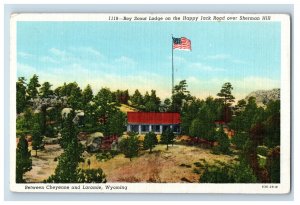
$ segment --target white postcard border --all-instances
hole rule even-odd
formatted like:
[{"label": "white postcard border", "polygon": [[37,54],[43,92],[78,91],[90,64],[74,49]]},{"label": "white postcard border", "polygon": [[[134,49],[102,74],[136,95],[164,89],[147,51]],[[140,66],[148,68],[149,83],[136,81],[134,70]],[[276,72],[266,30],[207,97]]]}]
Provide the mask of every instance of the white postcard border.
[{"label": "white postcard border", "polygon": [[[260,194],[285,194],[290,192],[290,165],[291,161],[290,150],[290,142],[291,136],[290,123],[290,72],[291,68],[290,57],[290,51],[291,47],[290,40],[290,16],[285,14],[213,14],[209,13],[191,14],[175,14],[145,13],[141,14],[115,13],[98,14],[94,13],[85,14],[65,13],[30,13],[26,14],[14,14],[11,16],[10,29],[10,136],[10,190],[17,192],[69,192],[92,193],[237,193]],[[53,184],[33,183],[19,184],[15,183],[16,153],[16,140],[14,134],[16,131],[16,72],[17,65],[16,50],[17,52],[16,41],[17,31],[16,26],[18,21],[108,21],[108,16],[115,16],[122,17],[125,15],[131,17],[138,16],[147,17],[153,17],[157,16],[163,19],[159,21],[177,21],[179,20],[173,20],[174,16],[181,16],[185,15],[193,17],[206,16],[215,16],[225,18],[225,20],[214,20],[217,21],[226,21],[235,22],[239,21],[247,22],[247,20],[228,20],[228,18],[243,16],[248,17],[260,18],[260,20],[250,20],[253,21],[262,21],[262,16],[271,16],[273,21],[281,22],[281,118],[281,183],[279,184],[220,184],[196,184],[174,183],[117,183],[95,184]],[[36,189],[26,189],[26,186],[31,186]],[[115,187],[115,189],[106,189],[106,186]],[[83,189],[91,186],[96,186],[92,189]],[[71,189],[71,187],[77,188],[79,185],[80,189]],[[146,20],[149,21],[157,21],[159,20]],[[125,20],[116,20],[120,22]],[[262,188],[267,185],[268,188]],[[70,188],[61,188],[68,186]],[[169,16],[171,19],[167,19]]]}]

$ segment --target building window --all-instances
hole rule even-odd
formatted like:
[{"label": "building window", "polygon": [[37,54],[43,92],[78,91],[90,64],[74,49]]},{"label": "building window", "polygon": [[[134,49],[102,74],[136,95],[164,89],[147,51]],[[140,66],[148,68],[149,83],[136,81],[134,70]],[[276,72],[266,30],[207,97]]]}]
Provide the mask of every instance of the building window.
[{"label": "building window", "polygon": [[131,126],[130,129],[132,132],[139,132],[139,128],[138,125],[129,125]]},{"label": "building window", "polygon": [[163,132],[169,128],[170,130],[170,125],[163,125],[163,131],[162,129]]},{"label": "building window", "polygon": [[160,132],[160,125],[152,125],[152,131],[155,132]]},{"label": "building window", "polygon": [[149,132],[149,125],[142,125],[141,127],[141,131],[144,132]]},{"label": "building window", "polygon": [[180,128],[179,125],[173,125],[173,132],[178,133],[180,132]]}]

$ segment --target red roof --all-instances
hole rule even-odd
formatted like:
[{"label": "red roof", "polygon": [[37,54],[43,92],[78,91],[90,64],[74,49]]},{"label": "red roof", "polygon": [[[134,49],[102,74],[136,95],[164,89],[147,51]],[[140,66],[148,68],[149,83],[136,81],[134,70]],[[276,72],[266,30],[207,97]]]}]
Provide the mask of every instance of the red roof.
[{"label": "red roof", "polygon": [[180,122],[180,115],[179,113],[175,113],[157,112],[127,112],[128,123],[134,124],[132,123],[143,124],[179,124]]}]

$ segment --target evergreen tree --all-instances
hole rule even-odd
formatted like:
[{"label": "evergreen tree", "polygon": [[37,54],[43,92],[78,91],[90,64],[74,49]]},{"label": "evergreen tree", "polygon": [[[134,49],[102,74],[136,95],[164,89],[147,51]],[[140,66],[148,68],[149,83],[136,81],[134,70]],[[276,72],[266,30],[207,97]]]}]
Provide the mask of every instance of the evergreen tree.
[{"label": "evergreen tree", "polygon": [[63,122],[63,128],[61,132],[62,136],[62,139],[60,140],[60,144],[63,149],[66,149],[71,142],[76,141],[77,141],[77,129],[74,124],[73,120],[75,116],[74,110],[70,112]]},{"label": "evergreen tree", "polygon": [[48,178],[45,182],[60,183],[75,183],[80,182],[81,178],[80,169],[78,169],[78,163],[83,161],[82,155],[83,151],[83,147],[77,140],[77,130],[72,120],[74,116],[74,112],[71,112],[65,120],[64,125],[62,132],[61,146],[64,148],[64,151],[58,159],[58,164],[55,170],[55,173]]},{"label": "evergreen tree", "polygon": [[32,168],[32,161],[30,152],[28,149],[28,143],[24,136],[21,136],[18,143],[16,151],[16,183],[24,183],[23,174],[31,170]]},{"label": "evergreen tree", "polygon": [[43,98],[47,98],[52,95],[54,94],[53,90],[51,90],[52,85],[48,82],[44,82],[41,87],[40,89],[40,93],[39,91],[41,97]]},{"label": "evergreen tree", "polygon": [[81,169],[79,171],[79,183],[105,183],[107,182],[106,177],[102,169],[98,168],[99,169],[89,169],[85,170]]},{"label": "evergreen tree", "polygon": [[92,102],[93,96],[93,92],[91,86],[88,84],[84,90],[83,89],[82,95],[82,99],[84,107],[89,103],[90,103],[91,100]]},{"label": "evergreen tree", "polygon": [[120,111],[117,110],[113,112],[112,111],[107,121],[108,133],[106,133],[104,134],[110,135],[114,135],[121,136],[126,129],[125,128],[125,121],[126,117],[125,114]]},{"label": "evergreen tree", "polygon": [[78,168],[78,163],[83,161],[82,160],[81,155],[83,151],[82,145],[77,142],[77,140],[72,140],[64,150],[64,151],[58,159],[58,164],[55,170],[55,171],[54,175],[51,175],[46,181],[46,182],[55,183],[75,183],[79,182],[80,178],[80,171]]},{"label": "evergreen tree", "polygon": [[268,171],[271,183],[280,183],[280,147],[278,146],[276,147],[271,149],[268,154],[266,166]]},{"label": "evergreen tree", "polygon": [[41,148],[42,140],[41,128],[39,120],[36,122],[35,122],[32,128],[32,150],[35,150],[35,156],[37,156],[38,149],[40,149]]},{"label": "evergreen tree", "polygon": [[222,88],[218,94],[216,95],[219,96],[223,101],[225,106],[230,106],[233,101],[234,103],[234,97],[231,93],[231,92],[233,89],[233,88],[230,82],[225,82],[227,83],[223,84]]},{"label": "evergreen tree", "polygon": [[172,109],[169,111],[176,112],[180,112],[185,101],[190,100],[191,98],[190,92],[187,89],[187,84],[186,80],[181,80],[177,86],[176,84],[173,90],[172,99],[172,104],[170,109]]},{"label": "evergreen tree", "polygon": [[143,100],[143,96],[142,95],[137,88],[134,93],[131,97],[130,99],[133,105],[138,107],[143,105],[144,104]]},{"label": "evergreen tree", "polygon": [[162,112],[166,112],[170,110],[171,106],[171,100],[168,98],[166,98],[163,103],[163,105],[161,105],[161,110]]},{"label": "evergreen tree", "polygon": [[152,132],[150,132],[146,134],[143,142],[143,146],[145,150],[150,149],[150,154],[152,151],[152,150],[158,142],[156,134]]},{"label": "evergreen tree", "polygon": [[17,113],[19,113],[23,112],[27,104],[26,93],[26,81],[24,77],[19,77],[17,82],[16,83],[16,101]]},{"label": "evergreen tree", "polygon": [[223,102],[224,104],[224,108],[223,119],[225,122],[229,122],[231,119],[232,114],[230,108],[231,105],[235,98],[234,97],[231,93],[231,92],[233,89],[233,88],[230,82],[226,82],[222,87],[222,88],[218,94],[217,94]]},{"label": "evergreen tree", "polygon": [[70,94],[68,97],[68,103],[71,107],[72,108],[75,110],[79,110],[83,108],[82,97],[82,92],[80,88],[77,84],[75,81],[72,85]]},{"label": "evergreen tree", "polygon": [[162,144],[166,144],[167,146],[166,150],[167,149],[168,151],[168,146],[169,144],[173,144],[174,142],[175,135],[174,134],[171,130],[172,129],[168,128],[162,133],[160,141]]},{"label": "evergreen tree", "polygon": [[126,157],[130,159],[130,161],[131,161],[133,157],[138,156],[139,144],[139,142],[137,136],[134,134],[132,134],[126,138],[122,139],[119,144],[120,150],[125,156]]},{"label": "evergreen tree", "polygon": [[37,97],[38,95],[38,89],[41,85],[39,84],[39,80],[37,75],[35,73],[32,78],[30,80],[27,87],[27,91],[28,97],[29,99],[33,99]]},{"label": "evergreen tree", "polygon": [[215,147],[214,152],[218,154],[220,153],[225,154],[229,154],[230,152],[230,148],[229,150],[230,144],[230,142],[227,135],[224,133],[223,129],[219,129],[216,134],[217,143],[218,143],[217,147]]}]

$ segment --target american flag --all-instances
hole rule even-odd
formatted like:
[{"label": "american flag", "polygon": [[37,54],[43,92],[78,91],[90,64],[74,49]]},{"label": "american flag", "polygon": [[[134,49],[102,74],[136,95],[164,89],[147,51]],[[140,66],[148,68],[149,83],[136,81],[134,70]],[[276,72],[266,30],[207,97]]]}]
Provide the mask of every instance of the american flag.
[{"label": "american flag", "polygon": [[188,39],[184,37],[178,38],[174,38],[173,36],[173,49],[187,50],[191,51],[191,41]]}]

